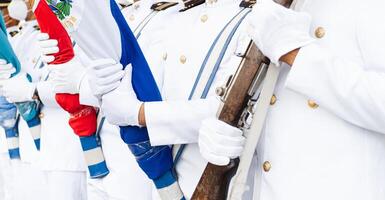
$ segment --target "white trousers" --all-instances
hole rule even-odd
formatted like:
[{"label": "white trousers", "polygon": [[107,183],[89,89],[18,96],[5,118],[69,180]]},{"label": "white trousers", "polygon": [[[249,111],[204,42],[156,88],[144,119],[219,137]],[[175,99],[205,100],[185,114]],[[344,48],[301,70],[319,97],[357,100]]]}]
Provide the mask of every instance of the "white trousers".
[{"label": "white trousers", "polygon": [[151,188],[147,181],[148,180],[136,180],[137,185],[132,183],[137,179],[131,179],[131,181],[125,181],[111,180],[113,173],[108,175],[102,179],[88,179],[87,190],[88,200],[151,200]]},{"label": "white trousers", "polygon": [[47,182],[47,190],[46,195],[41,199],[48,200],[87,200],[86,177],[86,172],[59,171],[45,171],[45,178]]},{"label": "white trousers", "polygon": [[0,156],[0,187],[0,199],[8,200],[12,200],[13,199],[14,187],[13,172],[8,154],[9,153],[1,153]]},{"label": "white trousers", "polygon": [[27,199],[32,200],[39,200],[43,199],[46,190],[47,184],[44,178],[44,173],[38,168],[29,163],[19,162],[15,162],[13,159],[11,162],[14,172],[13,176],[14,180],[14,195],[13,193],[14,200],[23,200]]}]

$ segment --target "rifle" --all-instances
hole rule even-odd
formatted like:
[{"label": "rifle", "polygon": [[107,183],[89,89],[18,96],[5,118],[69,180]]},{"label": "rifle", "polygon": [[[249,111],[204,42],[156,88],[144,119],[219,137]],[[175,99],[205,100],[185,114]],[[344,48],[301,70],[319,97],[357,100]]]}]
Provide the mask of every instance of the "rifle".
[{"label": "rifle", "polygon": [[[255,99],[252,98],[259,88],[265,77],[270,63],[269,59],[263,55],[253,42],[250,42],[247,51],[234,75],[230,76],[224,87],[220,87],[216,89],[217,95],[221,97],[222,103],[218,111],[218,119],[232,126],[240,128],[247,128],[245,120],[252,112],[252,109],[255,103]],[[223,200],[227,198],[230,183],[238,168],[240,160],[237,158],[231,160],[227,166],[219,166],[209,163],[207,165],[195,190],[192,196],[191,200]],[[275,2],[288,8],[292,3],[293,0],[274,0]]]}]

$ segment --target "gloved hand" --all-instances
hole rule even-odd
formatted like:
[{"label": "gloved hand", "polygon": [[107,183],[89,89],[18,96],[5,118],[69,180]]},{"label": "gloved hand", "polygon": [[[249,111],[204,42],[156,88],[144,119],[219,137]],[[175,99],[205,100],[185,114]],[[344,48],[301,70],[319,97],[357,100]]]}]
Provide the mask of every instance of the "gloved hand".
[{"label": "gloved hand", "polygon": [[80,63],[76,57],[75,56],[72,60],[66,63],[62,64],[54,65],[50,65],[51,69],[51,76],[53,84],[53,91],[56,93],[79,94],[80,83],[85,74],[86,70],[84,66]]},{"label": "gloved hand", "polygon": [[3,59],[0,59],[0,80],[10,79],[8,78],[10,78],[12,74],[16,72],[16,70],[11,63],[7,63],[7,61]]},{"label": "gloved hand", "polygon": [[116,63],[113,59],[100,59],[92,62],[87,68],[87,74],[90,87],[94,96],[95,96],[99,99],[105,94],[117,88],[120,84],[120,82],[124,75],[123,67],[120,63]]},{"label": "gloved hand", "polygon": [[210,118],[203,121],[201,127],[199,131],[199,138],[198,142],[200,150],[201,155],[209,162],[216,165],[223,166],[229,164],[230,160],[236,158],[240,156],[242,152],[244,147],[245,139],[241,130],[225,123],[217,119],[213,118]]},{"label": "gloved hand", "polygon": [[311,16],[308,14],[294,11],[283,7],[275,3],[271,0],[258,1],[258,2],[253,8],[252,12],[248,15],[248,21],[250,26],[249,33],[250,36],[264,55],[268,57],[273,63],[277,65],[279,64],[279,60],[282,56],[291,51],[306,45],[314,41],[314,40],[310,35]]},{"label": "gloved hand", "polygon": [[38,40],[38,44],[40,48],[41,54],[41,58],[44,63],[49,63],[55,60],[55,57],[52,55],[59,52],[58,43],[58,41],[54,39],[50,39],[48,34],[46,33],[39,33],[37,38]]},{"label": "gloved hand", "polygon": [[7,100],[8,101],[12,103],[16,103],[29,101],[33,101],[33,96],[36,88],[36,84],[34,83],[29,82],[25,74],[20,74],[16,76],[4,81],[0,82],[0,85],[2,94]]},{"label": "gloved hand", "polygon": [[107,120],[112,124],[120,126],[139,126],[138,118],[139,112],[142,102],[138,100],[131,83],[131,75],[132,69],[129,65],[124,72],[126,72],[124,77],[120,83],[119,87],[114,90],[113,91],[102,96],[102,103],[101,107],[102,111],[105,115]]}]

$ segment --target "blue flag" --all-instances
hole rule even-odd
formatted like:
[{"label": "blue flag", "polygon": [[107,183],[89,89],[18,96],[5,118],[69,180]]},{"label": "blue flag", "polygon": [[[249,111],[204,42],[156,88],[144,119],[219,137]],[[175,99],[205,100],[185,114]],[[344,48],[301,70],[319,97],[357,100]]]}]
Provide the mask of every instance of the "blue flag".
[{"label": "blue flag", "polygon": [[[149,66],[136,39],[121,12],[115,0],[101,0],[96,3],[92,0],[73,0],[71,4],[71,8],[66,17],[59,16],[63,24],[72,37],[87,55],[92,59],[111,58],[120,63],[125,67],[131,64],[132,70],[132,85],[138,99],[144,102],[157,101],[162,101],[162,98]],[[139,165],[149,178],[153,180],[158,189],[164,191],[163,189],[172,187],[171,191],[176,194],[181,194],[181,191],[175,192],[175,188],[179,189],[179,187],[175,187],[176,179],[173,175],[173,162],[171,149],[168,145],[162,146],[152,147],[150,143],[147,129],[138,127],[128,126],[120,127],[121,137],[135,156]],[[180,195],[181,200],[184,195]],[[171,194],[172,192],[165,192]]]}]

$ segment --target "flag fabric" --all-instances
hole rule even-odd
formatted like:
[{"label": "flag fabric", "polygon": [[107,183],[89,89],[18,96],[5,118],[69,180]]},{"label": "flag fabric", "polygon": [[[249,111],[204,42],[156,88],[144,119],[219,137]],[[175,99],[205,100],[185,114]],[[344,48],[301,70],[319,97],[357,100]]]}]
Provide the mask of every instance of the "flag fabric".
[{"label": "flag fabric", "polygon": [[[9,102],[2,96],[0,96],[0,126],[4,129],[6,136],[8,147],[9,155],[11,159],[20,159],[19,144],[17,116],[17,110],[15,105]],[[0,36],[1,49],[11,48],[8,42],[6,28],[1,11],[0,14],[1,14],[0,21],[0,27],[1,29]],[[5,51],[1,55],[1,57],[8,57],[6,53],[10,53]]]},{"label": "flag fabric", "polygon": [[[120,63],[125,67],[132,67],[132,84],[138,99],[144,102],[157,101],[162,101],[160,93],[148,64],[135,37],[129,27],[118,6],[114,0],[100,0],[96,3],[92,0],[74,0],[71,9],[71,13],[62,20],[62,23],[70,33],[72,37],[88,56],[92,59],[111,58]],[[183,195],[180,190],[172,171],[173,164],[171,148],[168,146],[160,146],[152,147],[150,143],[148,133],[146,127],[140,127],[129,126],[125,127],[120,127],[121,137],[135,156],[138,163],[141,168],[156,185],[160,194],[163,199],[184,199]]]},{"label": "flag fabric", "polygon": [[[70,114],[69,124],[73,130],[75,134],[79,136],[91,178],[100,178],[106,176],[109,172],[107,167],[105,161],[99,140],[96,134],[97,124],[97,116],[96,109],[93,107],[79,104],[79,94],[56,94],[55,98],[59,105]],[[54,54],[55,60],[49,63],[49,67],[53,67],[71,62],[75,56],[71,39],[61,23],[60,22],[57,17],[58,13],[63,15],[68,12],[72,1],[66,1],[62,0],[59,2],[52,0],[48,0],[49,4],[44,0],[40,0],[37,4],[34,10],[35,15],[41,30],[41,32],[46,33],[50,36],[50,39],[56,39],[58,42],[59,53]],[[59,19],[62,17],[59,14]]]},{"label": "flag fabric", "polygon": [[4,129],[7,142],[9,155],[11,159],[20,159],[19,142],[19,138],[17,114],[17,110],[15,105],[6,101],[5,97],[1,96],[0,97],[0,126]]},{"label": "flag fabric", "polygon": [[[26,121],[30,131],[35,143],[37,149],[40,150],[40,120],[39,115],[40,111],[39,102],[35,101],[31,101],[29,102],[15,103],[17,109],[24,120]],[[3,59],[10,63],[16,68],[16,72],[12,76],[12,77],[16,75],[20,72],[21,68],[20,63],[11,46],[8,40],[7,33],[4,22],[3,18],[1,16],[1,27],[0,25],[2,31],[0,35],[0,59]],[[6,99],[2,99],[3,103],[6,104]]]}]

